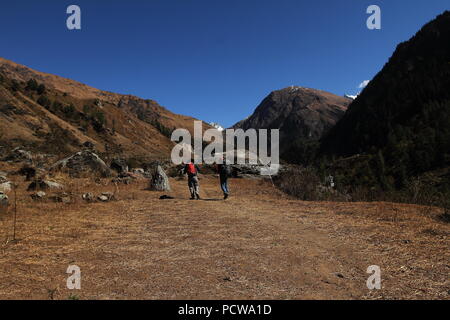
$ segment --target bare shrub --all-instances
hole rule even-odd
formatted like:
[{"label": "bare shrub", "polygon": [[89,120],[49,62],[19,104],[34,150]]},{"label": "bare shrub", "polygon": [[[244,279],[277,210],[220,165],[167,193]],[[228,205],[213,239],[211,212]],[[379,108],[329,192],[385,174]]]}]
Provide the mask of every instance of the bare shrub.
[{"label": "bare shrub", "polygon": [[274,180],[274,183],[283,191],[288,194],[298,198],[302,200],[307,200],[312,201],[321,200],[321,194],[318,188],[321,186],[320,179],[313,169],[307,168],[296,167],[286,171],[281,172]]}]

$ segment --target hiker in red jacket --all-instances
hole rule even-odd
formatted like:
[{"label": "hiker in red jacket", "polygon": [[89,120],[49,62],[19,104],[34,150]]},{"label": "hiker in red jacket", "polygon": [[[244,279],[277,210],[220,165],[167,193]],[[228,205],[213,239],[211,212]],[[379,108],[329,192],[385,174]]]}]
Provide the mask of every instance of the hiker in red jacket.
[{"label": "hiker in red jacket", "polygon": [[194,199],[200,200],[199,190],[199,186],[198,173],[200,171],[199,167],[192,162],[190,162],[184,166],[182,173],[188,175],[188,185],[191,195],[191,200],[196,200]]}]

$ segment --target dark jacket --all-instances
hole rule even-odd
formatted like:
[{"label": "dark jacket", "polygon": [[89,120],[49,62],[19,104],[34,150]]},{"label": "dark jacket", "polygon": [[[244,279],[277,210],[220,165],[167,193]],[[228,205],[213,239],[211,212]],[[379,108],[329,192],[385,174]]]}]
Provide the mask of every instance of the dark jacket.
[{"label": "dark jacket", "polygon": [[221,179],[227,179],[230,174],[230,169],[228,165],[224,164],[217,164],[217,171],[219,174]]}]

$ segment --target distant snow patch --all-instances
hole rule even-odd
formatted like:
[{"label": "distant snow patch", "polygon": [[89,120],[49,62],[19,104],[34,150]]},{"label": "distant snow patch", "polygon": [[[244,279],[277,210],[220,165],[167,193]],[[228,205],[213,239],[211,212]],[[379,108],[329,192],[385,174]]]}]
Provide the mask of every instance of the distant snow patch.
[{"label": "distant snow patch", "polygon": [[370,80],[364,80],[358,87],[361,89],[363,89],[369,84]]},{"label": "distant snow patch", "polygon": [[209,123],[209,125],[213,127],[219,131],[221,132],[225,130],[220,124],[213,122]]},{"label": "distant snow patch", "polygon": [[354,100],[358,97],[358,93],[357,95],[353,95],[345,94],[344,96],[347,98],[349,98],[353,100]]}]

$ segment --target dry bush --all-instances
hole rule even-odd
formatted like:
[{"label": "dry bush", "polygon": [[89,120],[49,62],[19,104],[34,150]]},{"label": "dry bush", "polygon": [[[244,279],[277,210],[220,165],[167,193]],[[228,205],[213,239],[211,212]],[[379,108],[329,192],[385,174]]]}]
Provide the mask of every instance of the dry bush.
[{"label": "dry bush", "polygon": [[321,200],[321,194],[318,188],[321,186],[320,179],[316,174],[311,168],[301,168],[300,167],[282,172],[274,179],[274,183],[283,191],[288,194],[298,198],[302,200],[312,201]]}]

